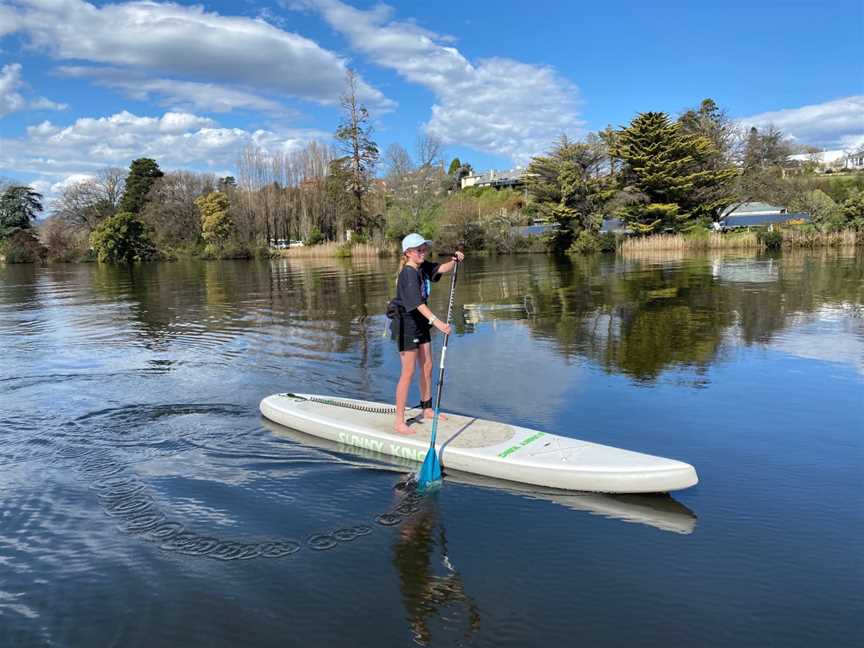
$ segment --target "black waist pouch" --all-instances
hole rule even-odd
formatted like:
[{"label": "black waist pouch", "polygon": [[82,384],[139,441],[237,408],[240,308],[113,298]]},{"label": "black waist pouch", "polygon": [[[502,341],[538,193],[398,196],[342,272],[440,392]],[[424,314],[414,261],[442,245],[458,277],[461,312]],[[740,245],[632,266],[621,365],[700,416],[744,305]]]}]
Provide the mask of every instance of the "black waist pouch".
[{"label": "black waist pouch", "polygon": [[400,306],[396,304],[391,300],[388,304],[385,313],[387,317],[392,320],[398,317],[404,313],[404,309]]}]

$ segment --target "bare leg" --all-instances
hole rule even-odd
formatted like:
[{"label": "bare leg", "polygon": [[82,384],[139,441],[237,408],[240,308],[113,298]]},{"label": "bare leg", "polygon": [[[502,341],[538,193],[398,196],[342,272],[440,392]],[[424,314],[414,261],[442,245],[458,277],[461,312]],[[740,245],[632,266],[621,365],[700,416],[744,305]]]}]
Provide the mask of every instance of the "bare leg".
[{"label": "bare leg", "polygon": [[[419,376],[421,400],[432,400],[432,375],[433,365],[432,348],[431,343],[425,343],[420,345],[418,350],[417,361]],[[425,408],[422,414],[424,418],[431,420],[434,416],[434,408]],[[439,419],[446,419],[446,417],[439,413]]]},{"label": "bare leg", "polygon": [[396,412],[394,426],[394,431],[400,434],[413,434],[414,432],[405,422],[405,410],[409,390],[414,371],[414,367],[418,354],[417,350],[400,351],[401,367],[401,373],[396,390]]}]

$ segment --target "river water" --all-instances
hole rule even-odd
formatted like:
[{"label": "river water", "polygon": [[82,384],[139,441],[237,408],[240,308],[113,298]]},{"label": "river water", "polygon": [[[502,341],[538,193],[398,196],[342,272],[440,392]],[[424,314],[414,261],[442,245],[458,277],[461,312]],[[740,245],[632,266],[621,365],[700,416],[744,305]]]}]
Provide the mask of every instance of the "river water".
[{"label": "river water", "polygon": [[[419,498],[402,484],[414,465],[399,465],[374,454],[328,444],[261,420],[259,399],[277,391],[299,391],[390,401],[399,369],[396,351],[382,335],[384,307],[394,283],[395,261],[176,262],[121,269],[95,265],[0,266],[0,646],[464,646],[635,645],[766,646],[861,645],[864,608],[864,259],[859,249],[776,256],[655,256],[556,260],[542,255],[467,259],[458,285],[455,332],[448,353],[444,409],[688,461],[698,469],[700,485],[667,497],[566,494],[451,476],[434,495]],[[445,312],[447,281],[432,292],[433,311]]]}]

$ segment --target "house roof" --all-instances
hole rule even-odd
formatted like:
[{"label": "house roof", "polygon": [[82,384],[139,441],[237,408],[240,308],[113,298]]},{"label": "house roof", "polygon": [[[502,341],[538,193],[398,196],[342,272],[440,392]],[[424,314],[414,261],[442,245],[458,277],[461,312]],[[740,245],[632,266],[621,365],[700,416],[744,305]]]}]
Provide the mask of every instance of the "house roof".
[{"label": "house roof", "polygon": [[737,216],[742,215],[769,214],[779,214],[783,212],[783,208],[763,202],[747,202],[736,205],[730,205],[721,212],[721,219],[731,215]]},{"label": "house roof", "polygon": [[781,213],[755,214],[731,215],[724,218],[721,222],[726,228],[746,227],[785,223],[791,221],[802,220],[806,222],[811,222],[812,218],[810,214],[806,212],[800,212],[796,213]]}]

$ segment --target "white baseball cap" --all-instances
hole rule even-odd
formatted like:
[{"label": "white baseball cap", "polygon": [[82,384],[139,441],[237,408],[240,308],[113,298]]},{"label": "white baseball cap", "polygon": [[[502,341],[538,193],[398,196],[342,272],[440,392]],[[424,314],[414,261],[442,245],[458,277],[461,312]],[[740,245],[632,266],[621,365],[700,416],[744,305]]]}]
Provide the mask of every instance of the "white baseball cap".
[{"label": "white baseball cap", "polygon": [[402,243],[402,249],[403,253],[410,249],[419,247],[423,245],[430,245],[434,242],[426,239],[418,233],[411,233],[403,238]]}]

